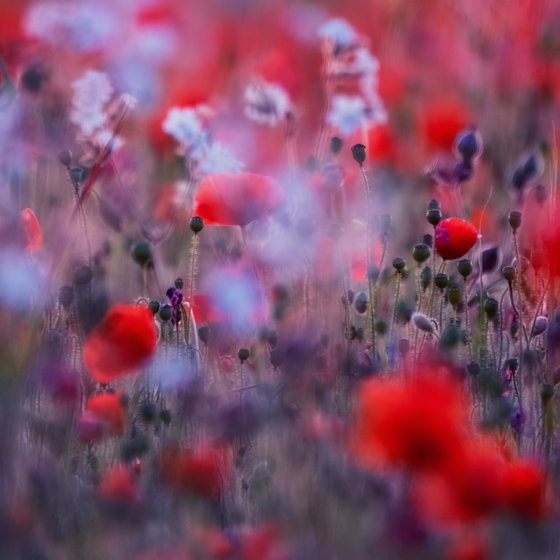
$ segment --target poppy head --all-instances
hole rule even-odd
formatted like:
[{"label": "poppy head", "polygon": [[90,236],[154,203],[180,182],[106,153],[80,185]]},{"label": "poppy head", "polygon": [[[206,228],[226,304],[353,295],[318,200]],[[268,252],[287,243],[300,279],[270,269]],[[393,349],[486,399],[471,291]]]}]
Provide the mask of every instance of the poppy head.
[{"label": "poppy head", "polygon": [[194,208],[193,214],[201,217],[206,225],[239,226],[245,226],[251,222],[262,218],[279,205],[283,198],[280,185],[272,179],[266,176],[249,173],[216,173],[208,176],[204,179],[195,195]]},{"label": "poppy head", "polygon": [[116,305],[111,307],[100,324],[88,335],[84,347],[84,362],[92,377],[99,383],[110,383],[123,375],[131,373],[155,352],[157,338],[152,315],[147,307],[136,305]]},{"label": "poppy head", "polygon": [[436,250],[441,257],[446,260],[453,260],[463,257],[475,244],[478,239],[478,232],[474,226],[466,221],[456,217],[453,217],[440,221],[435,230],[435,246]]}]

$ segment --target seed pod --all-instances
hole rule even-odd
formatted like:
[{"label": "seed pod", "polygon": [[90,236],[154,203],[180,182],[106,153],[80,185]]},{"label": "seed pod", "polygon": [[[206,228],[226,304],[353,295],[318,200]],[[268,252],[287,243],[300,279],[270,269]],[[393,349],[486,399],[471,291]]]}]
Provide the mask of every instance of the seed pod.
[{"label": "seed pod", "polygon": [[246,348],[240,348],[238,352],[238,357],[239,359],[242,363],[246,361],[250,356],[250,350]]},{"label": "seed pod", "polygon": [[405,266],[405,263],[403,259],[399,257],[393,258],[392,265],[398,273],[400,273],[404,270]]},{"label": "seed pod", "polygon": [[509,283],[513,282],[513,281],[515,277],[515,271],[514,267],[510,266],[504,266],[502,269],[502,275]]},{"label": "seed pod", "polygon": [[434,227],[438,225],[442,219],[442,214],[440,209],[436,209],[428,209],[427,213],[426,214],[427,221]]},{"label": "seed pod", "polygon": [[160,303],[156,300],[150,300],[148,304],[148,308],[149,308],[153,315],[155,315],[159,312],[160,308]]},{"label": "seed pod", "polygon": [[522,216],[521,212],[515,211],[509,212],[508,221],[510,225],[510,226],[514,232],[519,228],[521,224],[521,220]]},{"label": "seed pod", "polygon": [[425,291],[430,285],[432,281],[432,272],[431,267],[425,266],[421,272],[420,278],[422,289]]},{"label": "seed pod", "polygon": [[414,260],[419,264],[423,263],[429,259],[431,253],[430,249],[427,244],[421,243],[423,244],[418,244],[413,247],[412,255]]},{"label": "seed pod", "polygon": [[176,289],[182,290],[184,286],[184,282],[183,279],[179,277],[175,280],[174,285]]},{"label": "seed pod", "polygon": [[426,333],[433,334],[434,330],[434,326],[432,322],[424,313],[417,312],[412,315],[412,321],[416,328]]},{"label": "seed pod", "polygon": [[343,146],[343,141],[340,137],[333,136],[330,141],[330,151],[334,154],[338,154],[341,150]]},{"label": "seed pod", "polygon": [[362,144],[355,144],[351,149],[353,158],[360,167],[362,167],[366,159],[366,147]]},{"label": "seed pod", "polygon": [[468,259],[462,259],[458,262],[457,269],[458,271],[461,276],[466,280],[470,274],[471,274],[473,269],[472,262]]},{"label": "seed pod", "polygon": [[531,334],[533,336],[538,336],[544,333],[548,326],[548,319],[544,316],[538,316],[535,320],[533,326]]},{"label": "seed pod", "polygon": [[445,289],[449,284],[449,277],[444,273],[437,273],[434,279],[435,286],[441,290]]},{"label": "seed pod", "polygon": [[151,247],[148,243],[144,242],[140,242],[133,245],[131,252],[132,257],[134,261],[138,264],[143,267],[147,265],[151,262],[152,258],[152,254]]},{"label": "seed pod", "polygon": [[453,307],[457,307],[461,303],[462,295],[462,291],[458,285],[454,284],[449,286],[447,291],[447,295],[449,302]]},{"label": "seed pod", "polygon": [[482,138],[479,132],[475,129],[467,129],[458,134],[455,140],[455,148],[458,154],[463,160],[470,161],[480,156],[483,146]]},{"label": "seed pod", "polygon": [[364,292],[358,292],[355,297],[354,302],[354,307],[357,312],[361,314],[365,313],[367,309],[368,303],[368,295]]},{"label": "seed pod", "polygon": [[195,235],[199,233],[203,230],[204,226],[204,223],[202,218],[198,216],[194,216],[191,220],[189,226],[191,230]]},{"label": "seed pod", "polygon": [[484,303],[483,306],[484,313],[486,314],[487,318],[491,320],[495,318],[497,314],[499,307],[499,303],[496,299],[492,298],[487,298]]},{"label": "seed pod", "polygon": [[173,314],[173,310],[171,306],[167,304],[163,304],[165,305],[162,305],[159,311],[159,316],[162,321],[166,322],[170,320],[172,318]]}]

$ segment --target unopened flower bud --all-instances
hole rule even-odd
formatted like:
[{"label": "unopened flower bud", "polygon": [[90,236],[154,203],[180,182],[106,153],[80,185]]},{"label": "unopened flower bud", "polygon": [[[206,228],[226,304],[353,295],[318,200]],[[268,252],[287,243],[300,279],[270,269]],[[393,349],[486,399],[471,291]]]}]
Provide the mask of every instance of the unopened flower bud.
[{"label": "unopened flower bud", "polygon": [[202,218],[198,216],[194,216],[191,220],[189,226],[191,230],[195,235],[199,233],[203,230],[204,226],[204,223]]},{"label": "unopened flower bud", "polygon": [[366,159],[366,147],[362,144],[355,144],[351,149],[353,158],[360,167],[362,167]]},{"label": "unopened flower bud", "polygon": [[420,264],[428,260],[431,252],[429,246],[423,243],[422,244],[418,244],[413,247],[412,255],[415,261]]},{"label": "unopened flower bud", "polygon": [[424,332],[431,334],[434,332],[434,326],[431,320],[424,314],[419,312],[415,312],[412,316],[412,321],[415,327]]}]

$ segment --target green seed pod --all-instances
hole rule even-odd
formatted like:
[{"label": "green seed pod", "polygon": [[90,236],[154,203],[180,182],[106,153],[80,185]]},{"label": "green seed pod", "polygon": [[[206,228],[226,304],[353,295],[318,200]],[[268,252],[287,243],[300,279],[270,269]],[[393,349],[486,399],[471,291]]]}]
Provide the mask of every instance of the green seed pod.
[{"label": "green seed pod", "polygon": [[515,211],[509,212],[508,221],[510,225],[510,226],[514,232],[519,228],[521,224],[521,220],[522,216],[521,212]]},{"label": "green seed pod", "polygon": [[426,265],[421,272],[420,278],[422,289],[425,291],[430,285],[432,281],[432,269]]},{"label": "green seed pod", "polygon": [[167,304],[163,304],[165,305],[162,305],[159,311],[159,316],[161,320],[165,322],[169,321],[172,317],[173,315],[173,311],[171,306]]},{"label": "green seed pod", "polygon": [[405,263],[403,259],[399,257],[393,258],[392,265],[398,273],[400,273],[404,270],[405,266]]},{"label": "green seed pod", "polygon": [[154,315],[155,315],[159,312],[160,308],[160,303],[156,300],[150,300],[149,304],[148,302],[148,307],[152,313]]},{"label": "green seed pod", "polygon": [[457,307],[461,302],[462,296],[462,292],[460,287],[455,284],[449,286],[447,291],[447,295],[449,302],[453,307]]},{"label": "green seed pod", "polygon": [[181,279],[180,277],[176,279],[174,283],[175,288],[178,289],[182,290],[184,286],[184,282],[182,278]]},{"label": "green seed pod", "polygon": [[437,273],[434,279],[435,286],[441,290],[445,289],[449,284],[449,277],[444,273]]},{"label": "green seed pod", "polygon": [[467,279],[470,274],[471,274],[473,269],[472,262],[468,259],[462,259],[458,262],[457,267],[457,269],[460,275],[465,279]]},{"label": "green seed pod", "polygon": [[380,335],[382,336],[386,334],[388,329],[387,323],[383,320],[379,320],[375,322],[375,332]]},{"label": "green seed pod", "polygon": [[498,312],[499,307],[499,303],[496,299],[492,298],[487,298],[484,303],[483,306],[484,313],[486,314],[487,318],[491,320],[495,318]]},{"label": "green seed pod", "polygon": [[246,348],[240,348],[238,352],[238,357],[239,359],[242,363],[246,361],[250,356],[250,350]]},{"label": "green seed pod", "polygon": [[195,235],[199,233],[203,230],[204,226],[204,223],[202,218],[198,216],[194,216],[191,220],[189,226],[191,230]]},{"label": "green seed pod", "polygon": [[412,255],[415,261],[419,264],[423,263],[429,259],[431,252],[427,244],[422,243],[414,246],[413,248]]},{"label": "green seed pod", "polygon": [[515,271],[514,267],[510,266],[504,266],[501,271],[503,278],[510,283],[514,281],[515,275]]},{"label": "green seed pod", "polygon": [[132,257],[136,263],[143,267],[149,264],[152,260],[152,252],[151,247],[148,243],[144,242],[140,242],[133,245],[131,252]]},{"label": "green seed pod", "polygon": [[442,215],[441,210],[437,209],[429,209],[426,214],[427,221],[434,227],[438,225],[442,219]]}]

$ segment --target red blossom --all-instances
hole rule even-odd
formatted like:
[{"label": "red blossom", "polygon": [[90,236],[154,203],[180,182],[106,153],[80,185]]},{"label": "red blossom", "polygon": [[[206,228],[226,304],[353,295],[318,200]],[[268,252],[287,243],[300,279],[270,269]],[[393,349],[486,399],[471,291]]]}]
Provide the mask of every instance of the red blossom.
[{"label": "red blossom", "polygon": [[151,312],[145,307],[137,305],[115,305],[108,311],[100,325],[95,328],[87,337],[84,348],[84,360],[86,367],[94,379],[100,383],[109,383],[122,376],[133,372],[154,353],[157,339],[156,333]]},{"label": "red blossom", "polygon": [[103,392],[89,398],[86,404],[86,409],[94,414],[103,421],[108,432],[112,435],[120,435],[124,431],[125,421],[125,412],[121,400],[122,393],[117,393]]},{"label": "red blossom", "polygon": [[41,248],[43,241],[41,226],[33,210],[29,208],[25,208],[20,213],[20,224],[23,235],[24,248],[31,253],[35,252]]},{"label": "red blossom", "polygon": [[466,221],[456,217],[452,217],[441,221],[436,227],[435,232],[435,246],[436,250],[441,257],[446,260],[453,260],[463,257],[474,245],[478,239],[478,233],[476,229],[473,225]]},{"label": "red blossom", "polygon": [[101,480],[97,489],[97,493],[100,498],[106,500],[130,503],[138,503],[141,499],[137,488],[135,479],[131,471],[123,465],[118,465],[111,468],[106,472]]},{"label": "red blossom", "polygon": [[280,185],[271,178],[261,175],[250,173],[218,173],[210,175],[203,180],[195,196],[195,202],[193,214],[201,217],[207,225],[216,225],[229,226],[233,225],[244,226],[255,220],[263,218],[270,212],[279,205],[283,198]]}]

